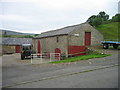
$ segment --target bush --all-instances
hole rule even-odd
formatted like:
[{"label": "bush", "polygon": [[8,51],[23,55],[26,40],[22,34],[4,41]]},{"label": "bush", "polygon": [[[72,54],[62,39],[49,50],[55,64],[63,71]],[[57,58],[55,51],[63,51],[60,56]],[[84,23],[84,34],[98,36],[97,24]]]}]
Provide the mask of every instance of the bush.
[{"label": "bush", "polygon": [[112,21],[115,22],[120,22],[120,14],[116,14],[116,15],[112,17]]},{"label": "bush", "polygon": [[101,24],[102,24],[102,19],[97,17],[93,20],[92,24],[93,26],[97,26]]},{"label": "bush", "polygon": [[109,17],[110,16],[103,11],[101,11],[101,13],[100,11],[98,15],[93,15],[90,17],[89,17],[87,21],[90,25],[95,26],[96,26],[100,25],[104,22],[108,23],[105,21],[108,21]]}]

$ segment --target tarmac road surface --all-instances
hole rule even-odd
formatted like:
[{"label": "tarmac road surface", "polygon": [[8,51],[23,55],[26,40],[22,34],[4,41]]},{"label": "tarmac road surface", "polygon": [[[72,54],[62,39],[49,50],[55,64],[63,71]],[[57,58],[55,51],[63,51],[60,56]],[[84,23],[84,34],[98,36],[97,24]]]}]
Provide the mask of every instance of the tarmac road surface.
[{"label": "tarmac road surface", "polygon": [[[102,58],[98,58],[81,61],[71,63],[61,64],[48,64],[36,65],[32,65],[29,63],[28,62],[30,61],[24,62],[26,61],[15,61],[19,58],[15,59],[12,55],[4,56],[3,55],[5,63],[3,61],[3,74],[3,87],[10,88],[117,88],[118,86],[118,52],[117,50],[110,56]],[[5,60],[9,57],[8,61],[9,60],[7,64]],[[12,62],[13,61],[15,62]]]},{"label": "tarmac road surface", "polygon": [[63,74],[63,76],[61,75],[60,77],[56,77],[44,79],[40,81],[39,80],[41,79],[38,79],[38,81],[28,83],[14,86],[11,88],[118,88],[118,68],[116,65],[115,67],[111,67],[104,69],[96,70],[87,72],[79,73],[72,73],[74,74],[64,76]]}]

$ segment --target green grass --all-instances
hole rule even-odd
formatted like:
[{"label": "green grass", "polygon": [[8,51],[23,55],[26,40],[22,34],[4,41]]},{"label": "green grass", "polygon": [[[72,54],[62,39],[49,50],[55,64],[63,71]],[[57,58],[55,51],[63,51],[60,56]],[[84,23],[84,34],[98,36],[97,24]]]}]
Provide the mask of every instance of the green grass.
[{"label": "green grass", "polygon": [[96,29],[100,31],[103,35],[105,40],[109,40],[118,39],[118,28],[120,28],[120,22],[111,22],[113,23],[104,24],[97,26]]},{"label": "green grass", "polygon": [[55,61],[49,63],[62,63],[73,62],[82,60],[86,60],[94,58],[99,58],[103,57],[110,56],[110,54],[104,54],[96,53],[92,53],[92,54],[80,56],[73,57],[64,59],[65,60]]}]

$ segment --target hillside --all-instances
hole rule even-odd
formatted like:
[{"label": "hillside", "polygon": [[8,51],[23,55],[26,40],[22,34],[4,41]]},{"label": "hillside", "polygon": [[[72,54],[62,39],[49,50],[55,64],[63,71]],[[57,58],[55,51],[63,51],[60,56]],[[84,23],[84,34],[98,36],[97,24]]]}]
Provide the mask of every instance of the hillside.
[{"label": "hillside", "polygon": [[3,35],[35,35],[32,33],[24,33],[18,32],[7,30],[0,30],[0,33]]},{"label": "hillside", "polygon": [[30,33],[25,33],[17,32],[9,30],[0,30],[0,37],[8,37],[21,38],[31,38],[36,34]]},{"label": "hillside", "polygon": [[118,28],[120,28],[120,22],[111,22],[113,23],[104,24],[97,26],[96,29],[100,31],[103,35],[105,40],[114,40],[118,39]]}]

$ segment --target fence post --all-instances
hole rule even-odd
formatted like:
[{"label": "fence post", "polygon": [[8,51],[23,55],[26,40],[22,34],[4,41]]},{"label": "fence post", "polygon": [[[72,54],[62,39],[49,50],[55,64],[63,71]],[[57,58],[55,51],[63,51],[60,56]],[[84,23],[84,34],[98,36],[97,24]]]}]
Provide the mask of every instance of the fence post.
[{"label": "fence post", "polygon": [[60,52],[59,54],[59,62],[60,60]]},{"label": "fence post", "polygon": [[50,63],[51,61],[51,52],[50,54]]},{"label": "fence post", "polygon": [[42,64],[42,53],[40,54],[41,62]]}]

